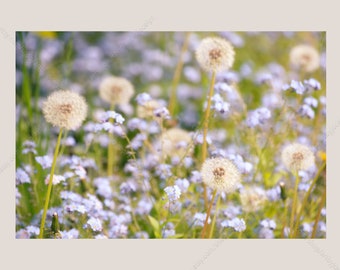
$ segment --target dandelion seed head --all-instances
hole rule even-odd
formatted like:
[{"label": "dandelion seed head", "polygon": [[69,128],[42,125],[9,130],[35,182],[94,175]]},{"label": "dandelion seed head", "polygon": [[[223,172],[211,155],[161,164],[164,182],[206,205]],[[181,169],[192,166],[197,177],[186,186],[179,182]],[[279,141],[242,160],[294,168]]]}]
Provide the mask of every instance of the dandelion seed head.
[{"label": "dandelion seed head", "polygon": [[126,79],[121,77],[117,77],[111,76],[103,79],[99,87],[99,93],[101,98],[112,105],[123,105],[128,104],[135,91],[133,85]]},{"label": "dandelion seed head", "polygon": [[230,193],[236,190],[240,181],[240,173],[236,166],[228,159],[224,158],[214,158],[212,159],[208,159],[203,163],[201,171],[202,179],[205,184],[213,189],[222,192]]},{"label": "dandelion seed head", "polygon": [[290,52],[290,61],[293,67],[299,69],[303,70],[307,72],[312,72],[319,68],[320,64],[320,57],[318,51],[313,47],[309,45],[298,45],[293,48]]},{"label": "dandelion seed head", "polygon": [[202,68],[206,71],[211,71],[218,72],[230,69],[234,62],[234,56],[235,54],[233,46],[226,40],[222,38],[217,37],[211,38],[210,37],[202,40],[196,51],[196,58]]},{"label": "dandelion seed head", "polygon": [[295,172],[301,170],[306,170],[313,166],[315,162],[315,157],[313,153],[307,146],[300,144],[295,143],[287,146],[283,149],[281,157],[283,162],[287,169],[288,169],[292,172]]},{"label": "dandelion seed head", "polygon": [[154,100],[148,100],[150,101],[145,101],[143,104],[138,106],[137,109],[137,116],[140,118],[152,118],[155,116],[154,113],[155,110],[160,108],[161,106],[161,105],[158,101]]},{"label": "dandelion seed head", "polygon": [[248,212],[255,212],[261,209],[267,199],[266,193],[265,192],[262,188],[256,187],[248,187],[244,189],[243,189],[240,194],[240,198],[242,206],[243,211]]},{"label": "dandelion seed head", "polygon": [[186,131],[182,129],[178,128],[171,128],[164,132],[161,137],[163,155],[165,156],[169,156],[173,157],[176,156],[180,158],[191,154],[193,150],[191,146],[192,139],[189,133]]},{"label": "dandelion seed head", "polygon": [[43,113],[46,120],[48,122],[55,126],[69,130],[74,130],[80,127],[80,126],[85,119],[87,114],[87,106],[86,102],[84,98],[78,94],[67,90],[60,90],[51,94],[43,104]]}]

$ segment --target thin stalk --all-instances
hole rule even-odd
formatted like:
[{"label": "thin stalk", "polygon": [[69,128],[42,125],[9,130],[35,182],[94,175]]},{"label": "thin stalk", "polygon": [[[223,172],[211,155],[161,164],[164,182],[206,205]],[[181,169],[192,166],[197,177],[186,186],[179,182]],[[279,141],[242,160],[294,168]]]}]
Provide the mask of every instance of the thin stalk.
[{"label": "thin stalk", "polygon": [[323,195],[320,202],[319,209],[316,216],[314,224],[313,229],[311,236],[311,238],[315,238],[317,230],[318,224],[321,214],[321,212],[323,208],[326,201],[326,187],[323,194]]},{"label": "thin stalk", "polygon": [[39,238],[42,239],[43,237],[45,223],[47,211],[50,199],[52,188],[53,178],[56,165],[56,162],[60,146],[60,143],[62,135],[62,127],[59,132],[59,134],[57,142],[55,149],[54,156],[51,169],[47,192],[44,209],[41,222]]},{"label": "thin stalk", "polygon": [[284,211],[283,218],[282,227],[281,234],[281,238],[284,238],[284,230],[287,223],[288,208],[287,201],[286,199],[284,202]]},{"label": "thin stalk", "polygon": [[[202,164],[205,160],[207,156],[207,144],[206,140],[208,131],[209,121],[210,112],[211,106],[211,100],[214,92],[214,88],[216,73],[214,72],[213,71],[211,81],[208,98],[207,105],[204,116],[203,127],[203,138],[202,151],[201,162]],[[205,206],[206,208],[208,204],[207,193],[207,189],[205,184],[203,182],[204,194],[204,200]]]},{"label": "thin stalk", "polygon": [[205,234],[208,226],[208,221],[212,207],[217,192],[218,191],[214,190],[210,205],[209,206],[206,216],[206,217],[203,229],[201,234],[201,238],[205,238]]},{"label": "thin stalk", "polygon": [[[109,132],[109,136],[108,153],[107,170],[107,176],[110,177],[113,175],[114,159],[114,154],[113,133]],[[112,104],[110,108],[110,110],[112,110],[114,109],[114,105]],[[110,118],[109,122],[112,123],[113,123],[113,119]]]},{"label": "thin stalk", "polygon": [[300,180],[300,178],[298,174],[298,171],[296,171],[295,174],[295,183],[294,194],[292,207],[291,211],[290,226],[290,238],[293,238],[294,234],[293,231],[294,223],[294,219],[296,212],[296,208],[298,193],[298,187]]},{"label": "thin stalk", "polygon": [[209,235],[209,238],[212,238],[213,236],[215,226],[216,222],[217,214],[219,209],[221,198],[221,196],[218,196],[217,202],[216,204],[216,208],[214,216],[212,222]]},{"label": "thin stalk", "polygon": [[296,236],[297,231],[299,227],[299,223],[304,209],[307,203],[309,197],[321,173],[324,169],[326,165],[326,162],[324,162],[321,166],[309,188],[303,199],[299,213],[298,212],[294,228],[294,236]]},{"label": "thin stalk", "polygon": [[175,71],[174,76],[172,82],[171,93],[169,103],[169,109],[170,115],[174,115],[176,107],[176,95],[178,84],[180,79],[183,66],[183,56],[184,54],[187,50],[189,42],[190,32],[187,32],[185,36],[184,42],[182,46],[179,58]]}]

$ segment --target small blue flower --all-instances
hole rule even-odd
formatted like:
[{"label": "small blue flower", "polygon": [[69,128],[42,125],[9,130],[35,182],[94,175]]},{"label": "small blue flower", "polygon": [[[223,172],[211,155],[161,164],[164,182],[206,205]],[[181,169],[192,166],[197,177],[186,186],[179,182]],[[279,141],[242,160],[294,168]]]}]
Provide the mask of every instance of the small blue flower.
[{"label": "small blue flower", "polygon": [[33,226],[27,226],[26,228],[27,232],[31,235],[29,236],[34,236],[32,235],[36,236],[39,235],[40,231],[39,227]]},{"label": "small blue flower", "polygon": [[310,119],[314,119],[315,115],[315,113],[313,109],[308,105],[307,104],[303,104],[298,111],[299,114],[304,117],[308,117]]},{"label": "small blue flower", "polygon": [[[194,216],[194,226],[203,227],[205,222],[205,220],[207,216],[207,214],[205,213],[196,213]],[[211,220],[210,216],[208,219],[208,224],[210,224]]]},{"label": "small blue flower", "polygon": [[256,127],[256,126],[265,124],[266,120],[270,119],[271,118],[271,114],[270,110],[264,107],[260,108],[259,108],[249,113],[246,121],[247,125],[252,128]]},{"label": "small blue flower", "polygon": [[92,217],[87,221],[87,223],[93,231],[102,231],[102,225],[100,219]]},{"label": "small blue flower", "polygon": [[313,78],[311,78],[307,80],[304,80],[304,85],[305,83],[306,88],[315,90],[319,90],[321,89],[321,85],[320,82]]},{"label": "small blue flower", "polygon": [[78,230],[73,228],[74,229],[72,229],[68,231],[64,230],[65,231],[60,231],[60,232],[62,239],[77,239],[79,236],[79,232]]},{"label": "small blue flower", "polygon": [[174,202],[178,200],[180,198],[181,192],[180,188],[176,185],[172,186],[169,186],[164,189],[164,190],[166,193],[170,202]]},{"label": "small blue flower", "polygon": [[304,100],[304,102],[305,104],[315,108],[318,106],[318,100],[313,97],[309,96],[311,97],[306,97]]},{"label": "small blue flower", "polygon": [[246,230],[246,224],[244,220],[236,217],[231,220],[226,220],[221,222],[221,226],[224,227],[232,227],[235,231],[240,232],[244,232],[242,231]]},{"label": "small blue flower", "polygon": [[274,220],[270,219],[265,219],[261,221],[260,224],[262,227],[269,228],[269,229],[274,230],[276,227],[276,222]]},{"label": "small blue flower", "polygon": [[36,148],[36,144],[32,141],[27,140],[27,142],[26,140],[23,144],[24,149],[23,147],[22,153],[25,154],[30,153],[37,154],[37,152],[35,148]]},{"label": "small blue flower", "polygon": [[16,171],[16,184],[32,183],[31,182],[29,175],[23,170],[24,169],[19,168]]},{"label": "small blue flower", "polygon": [[171,237],[175,235],[175,230],[173,229],[167,230],[169,229],[166,229],[162,231],[162,238],[167,238]]},{"label": "small blue flower", "polygon": [[175,182],[176,185],[178,186],[182,193],[188,192],[187,191],[188,189],[190,184],[188,180],[184,178],[185,179],[177,179]]},{"label": "small blue flower", "polygon": [[168,178],[172,175],[171,169],[171,165],[167,164],[160,164],[160,165],[156,167],[155,175],[156,174],[158,176],[163,180],[167,179]]},{"label": "small blue flower", "polygon": [[170,119],[170,117],[171,119],[170,114],[167,108],[165,107],[161,107],[154,110],[154,115],[159,118],[166,119]]},{"label": "small blue flower", "polygon": [[44,156],[36,156],[35,159],[42,167],[44,169],[50,168],[52,165],[52,158],[50,156],[46,155]]},{"label": "small blue flower", "polygon": [[306,88],[303,83],[298,81],[292,80],[290,86],[297,94],[301,95],[305,93],[307,89]]}]

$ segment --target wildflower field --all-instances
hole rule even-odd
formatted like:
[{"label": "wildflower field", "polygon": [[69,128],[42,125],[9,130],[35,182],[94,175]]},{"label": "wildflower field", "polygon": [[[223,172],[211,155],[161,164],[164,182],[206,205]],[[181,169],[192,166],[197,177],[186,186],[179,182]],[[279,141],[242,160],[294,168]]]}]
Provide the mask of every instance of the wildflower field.
[{"label": "wildflower field", "polygon": [[135,238],[326,238],[326,36],[325,32],[16,32],[16,238],[92,239]]}]

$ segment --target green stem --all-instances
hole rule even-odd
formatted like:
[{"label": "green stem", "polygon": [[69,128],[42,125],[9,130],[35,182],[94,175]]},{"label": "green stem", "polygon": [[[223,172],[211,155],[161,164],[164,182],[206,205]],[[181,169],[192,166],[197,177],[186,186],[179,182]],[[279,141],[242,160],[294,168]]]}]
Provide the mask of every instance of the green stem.
[{"label": "green stem", "polygon": [[294,237],[295,237],[299,227],[299,223],[304,209],[307,203],[309,197],[321,173],[324,169],[326,165],[326,162],[324,162],[321,166],[309,188],[303,199],[300,210],[297,215],[297,216],[294,228]]},{"label": "green stem", "polygon": [[209,206],[206,216],[206,217],[203,229],[201,234],[201,238],[205,238],[205,234],[208,226],[208,222],[209,218],[213,203],[214,203],[214,200],[217,192],[218,191],[214,190],[210,205]]},{"label": "green stem", "polygon": [[[207,105],[204,116],[203,127],[203,141],[202,148],[201,163],[203,164],[207,156],[207,144],[206,140],[207,136],[209,123],[209,119],[211,107],[211,100],[214,92],[214,88],[216,73],[214,72],[213,71],[212,75],[210,87],[209,92]],[[204,200],[205,206],[206,208],[208,204],[207,193],[207,189],[205,184],[203,182],[204,194]]]},{"label": "green stem", "polygon": [[219,208],[220,204],[221,196],[218,196],[217,202],[216,204],[216,208],[212,223],[210,230],[209,237],[210,238],[214,237],[213,236],[215,226],[216,222],[217,215]]},{"label": "green stem", "polygon": [[[110,177],[113,175],[114,159],[114,154],[113,133],[109,132],[109,136],[108,153],[107,170],[107,176]],[[111,105],[110,110],[112,110],[114,109],[114,105]],[[113,119],[110,119],[109,122],[112,123],[113,123]]]},{"label": "green stem", "polygon": [[314,224],[313,229],[311,236],[311,238],[315,238],[317,230],[318,224],[321,214],[321,212],[323,208],[326,201],[326,187],[323,194],[323,195],[321,199],[318,212],[316,216]]},{"label": "green stem", "polygon": [[290,238],[293,238],[294,235],[293,230],[294,224],[294,220],[296,209],[297,200],[298,194],[298,187],[300,180],[300,178],[298,174],[298,171],[296,171],[295,174],[295,183],[294,194],[292,207],[291,211],[290,226]]},{"label": "green stem", "polygon": [[45,203],[44,209],[41,222],[39,238],[41,239],[43,238],[45,222],[46,218],[47,211],[50,199],[53,181],[53,179],[56,163],[57,158],[60,145],[60,143],[62,135],[62,129],[60,129],[60,130],[57,142],[55,149],[54,156],[51,169],[49,182],[48,184],[48,188]]},{"label": "green stem", "polygon": [[281,238],[284,238],[284,230],[287,222],[288,208],[287,204],[287,200],[285,200],[284,203],[284,211],[283,218],[282,227],[281,234]]},{"label": "green stem", "polygon": [[180,53],[179,60],[176,67],[172,83],[171,93],[169,103],[169,109],[170,115],[174,115],[176,107],[176,96],[178,84],[181,76],[181,72],[183,67],[183,56],[184,54],[187,50],[189,42],[190,32],[189,32],[187,33],[186,33],[184,42]]}]

